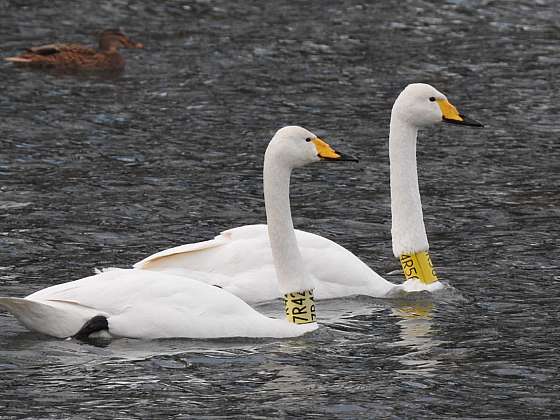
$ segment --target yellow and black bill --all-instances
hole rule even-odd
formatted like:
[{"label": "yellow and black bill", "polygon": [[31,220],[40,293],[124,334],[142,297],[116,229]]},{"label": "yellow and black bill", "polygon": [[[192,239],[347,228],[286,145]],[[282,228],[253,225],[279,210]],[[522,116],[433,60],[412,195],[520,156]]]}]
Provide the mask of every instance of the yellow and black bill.
[{"label": "yellow and black bill", "polygon": [[442,113],[442,121],[453,124],[469,126],[478,127],[484,127],[483,124],[473,119],[469,118],[458,112],[457,108],[453,105],[446,99],[438,99],[437,102],[439,106]]},{"label": "yellow and black bill", "polygon": [[326,142],[319,138],[315,138],[310,141],[314,144],[317,151],[317,155],[320,159],[324,160],[339,161],[350,161],[359,162],[358,158],[336,151]]}]

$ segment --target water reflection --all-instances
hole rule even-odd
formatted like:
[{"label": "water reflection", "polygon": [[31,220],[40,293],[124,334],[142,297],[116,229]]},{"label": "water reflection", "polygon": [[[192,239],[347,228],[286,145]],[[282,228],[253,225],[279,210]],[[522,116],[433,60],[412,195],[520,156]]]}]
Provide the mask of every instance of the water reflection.
[{"label": "water reflection", "polygon": [[431,301],[424,300],[415,302],[407,301],[392,308],[392,315],[401,319],[396,323],[400,328],[400,340],[391,344],[395,346],[407,348],[407,353],[396,358],[405,366],[405,369],[397,369],[401,373],[407,373],[426,376],[430,376],[435,374],[436,367],[441,363],[434,355],[433,349],[443,342],[434,339],[432,330],[433,324],[433,313],[434,305]]}]

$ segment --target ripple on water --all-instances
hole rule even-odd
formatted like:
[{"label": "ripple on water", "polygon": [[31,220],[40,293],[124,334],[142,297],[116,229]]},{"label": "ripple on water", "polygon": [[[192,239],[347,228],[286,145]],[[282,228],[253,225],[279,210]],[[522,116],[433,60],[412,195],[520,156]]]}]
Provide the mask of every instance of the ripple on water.
[{"label": "ripple on water", "polygon": [[[358,166],[317,167],[294,174],[292,197],[296,227],[325,235],[350,249],[391,281],[400,282],[399,265],[391,253],[387,131],[392,100],[408,82],[425,81],[438,86],[462,112],[487,124],[484,131],[448,126],[421,131],[418,144],[419,179],[432,258],[446,287],[435,295],[416,294],[385,300],[360,297],[317,302],[322,328],[306,337],[287,340],[142,341],[116,340],[100,346],[50,339],[27,331],[10,316],[0,312],[0,416],[74,418],[264,417],[405,418],[558,418],[558,257],[559,160],[557,115],[558,9],[555,1],[486,2],[478,0],[334,3],[255,2],[127,3],[65,2],[54,0],[41,5],[10,4],[3,8],[0,24],[4,57],[38,43],[64,40],[88,43],[99,28],[119,26],[146,45],[146,50],[126,50],[127,69],[121,77],[64,75],[17,69],[5,62],[2,69],[0,175],[0,295],[24,296],[43,287],[89,275],[94,267],[126,266],[161,248],[206,239],[229,227],[265,221],[261,186],[262,158],[268,138],[283,124],[302,124],[362,159]],[[283,316],[280,301],[258,307],[268,315]]]}]

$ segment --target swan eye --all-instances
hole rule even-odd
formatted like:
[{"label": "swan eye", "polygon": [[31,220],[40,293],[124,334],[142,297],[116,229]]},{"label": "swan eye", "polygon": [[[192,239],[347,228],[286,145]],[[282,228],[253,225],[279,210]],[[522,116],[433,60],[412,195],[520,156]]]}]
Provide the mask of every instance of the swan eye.
[{"label": "swan eye", "polygon": [[305,139],[306,142],[310,142],[312,139],[308,137],[308,138]]},{"label": "swan eye", "polygon": [[435,97],[431,97],[428,99],[432,102],[433,102],[437,99]]}]

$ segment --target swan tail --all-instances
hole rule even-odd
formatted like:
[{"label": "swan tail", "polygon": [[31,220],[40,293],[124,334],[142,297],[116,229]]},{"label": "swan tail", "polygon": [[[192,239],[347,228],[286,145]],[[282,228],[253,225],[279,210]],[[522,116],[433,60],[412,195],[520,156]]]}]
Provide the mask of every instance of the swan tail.
[{"label": "swan tail", "polygon": [[100,314],[93,309],[85,307],[75,303],[60,301],[50,301],[40,302],[24,298],[0,297],[0,307],[5,309],[13,315],[25,326],[29,329],[40,333],[59,338],[64,338],[69,337],[77,333],[89,319]]},{"label": "swan tail", "polygon": [[97,315],[87,321],[77,333],[73,335],[73,338],[80,340],[87,340],[91,334],[103,332],[103,331],[107,332],[109,329],[108,321],[106,317],[101,315]]},{"label": "swan tail", "polygon": [[95,274],[99,274],[111,271],[123,270],[121,268],[117,267],[109,267],[97,268],[97,267],[93,269],[94,273]]}]

